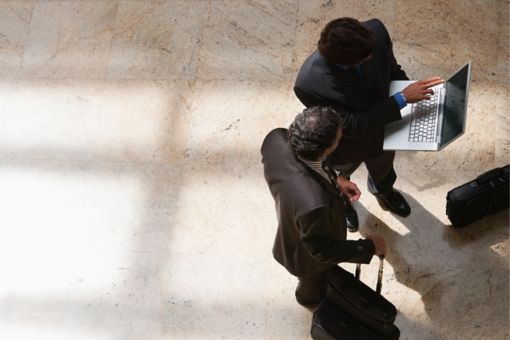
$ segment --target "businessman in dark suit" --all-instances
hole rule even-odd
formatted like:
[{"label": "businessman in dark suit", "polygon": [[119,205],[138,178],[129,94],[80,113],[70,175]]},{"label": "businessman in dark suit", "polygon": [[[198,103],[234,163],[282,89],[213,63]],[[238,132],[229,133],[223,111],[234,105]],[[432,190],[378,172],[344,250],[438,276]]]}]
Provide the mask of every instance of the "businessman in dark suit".
[{"label": "businessman in dark suit", "polygon": [[[404,217],[408,216],[411,210],[409,205],[401,194],[393,188],[397,177],[393,167],[395,151],[383,151],[384,129],[386,124],[401,119],[400,109],[411,103],[415,103],[429,98],[433,91],[429,88],[444,81],[438,77],[433,77],[411,84],[401,92],[389,98],[389,85],[392,80],[408,80],[407,76],[395,59],[392,48],[392,42],[383,23],[376,18],[362,23],[352,18],[340,18],[329,22],[321,32],[317,50],[304,61],[296,80],[294,90],[300,101],[307,107],[319,105],[332,107],[342,114],[343,123],[343,137],[335,151],[328,157],[335,170],[347,179],[364,162],[368,171],[368,190],[375,195],[382,208]],[[358,228],[358,220],[356,212],[350,204],[346,210],[347,229],[355,232]]]},{"label": "businessman in dark suit", "polygon": [[320,303],[325,296],[329,271],[339,263],[345,262],[360,263],[369,263],[373,255],[384,255],[386,250],[384,240],[379,235],[372,235],[363,240],[347,240],[344,211],[345,202],[358,199],[360,192],[355,184],[341,177],[336,177],[328,165],[326,158],[337,146],[342,135],[341,120],[336,112],[328,107],[311,107],[298,114],[288,129],[278,128],[271,131],[264,140],[261,150],[265,178],[274,199],[278,224],[273,250],[273,257],[292,274],[299,278],[295,294],[298,303],[312,310]]}]

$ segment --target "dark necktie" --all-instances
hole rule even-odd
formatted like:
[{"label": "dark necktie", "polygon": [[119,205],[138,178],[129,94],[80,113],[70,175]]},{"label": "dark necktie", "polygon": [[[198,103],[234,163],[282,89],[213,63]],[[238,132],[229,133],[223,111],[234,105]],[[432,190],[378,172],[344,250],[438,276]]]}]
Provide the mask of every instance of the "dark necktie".
[{"label": "dark necktie", "polygon": [[328,175],[330,179],[331,183],[336,189],[342,198],[342,200],[341,200],[345,207],[347,205],[347,201],[338,185],[336,178],[337,177],[336,174],[329,166],[326,161],[322,161],[322,166],[325,171]]},{"label": "dark necktie", "polygon": [[336,179],[336,174],[334,174],[333,170],[329,167],[326,161],[322,161],[322,166],[324,170],[327,174],[333,186],[339,191],[338,185]]},{"label": "dark necktie", "polygon": [[354,67],[349,67],[347,71],[352,75],[357,78],[361,80],[364,80],[363,73],[360,66],[352,66]]}]

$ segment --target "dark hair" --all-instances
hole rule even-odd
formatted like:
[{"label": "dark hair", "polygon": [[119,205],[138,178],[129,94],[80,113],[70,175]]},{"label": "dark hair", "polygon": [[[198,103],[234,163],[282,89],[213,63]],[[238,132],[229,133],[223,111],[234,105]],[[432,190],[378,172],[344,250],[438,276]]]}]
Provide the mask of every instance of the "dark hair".
[{"label": "dark hair", "polygon": [[344,17],[336,19],[329,22],[322,31],[318,43],[318,47],[319,53],[331,63],[349,65],[355,65],[367,57],[372,53],[373,45],[373,33],[362,25],[359,21],[353,18]]},{"label": "dark hair", "polygon": [[338,129],[342,123],[342,119],[335,110],[329,107],[320,107],[316,106],[304,110],[304,111],[296,116],[293,123],[289,127],[289,142],[294,152],[303,158],[310,160],[316,160],[321,156],[325,149],[334,144]]}]

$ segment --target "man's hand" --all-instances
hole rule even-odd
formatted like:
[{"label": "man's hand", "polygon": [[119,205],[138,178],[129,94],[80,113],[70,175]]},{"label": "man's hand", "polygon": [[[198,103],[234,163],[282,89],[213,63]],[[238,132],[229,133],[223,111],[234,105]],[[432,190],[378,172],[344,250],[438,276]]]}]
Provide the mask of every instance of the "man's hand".
[{"label": "man's hand", "polygon": [[427,79],[418,81],[407,86],[402,92],[405,98],[407,103],[416,103],[423,100],[427,99],[428,100],[434,92],[429,88],[442,83],[445,81],[440,77],[432,77]]},{"label": "man's hand", "polygon": [[367,236],[367,239],[371,240],[374,243],[375,251],[374,255],[380,256],[384,256],[386,252],[386,249],[384,240],[381,236],[375,235],[371,235],[373,236]]},{"label": "man's hand", "polygon": [[356,201],[358,200],[361,194],[361,193],[356,184],[346,179],[341,176],[337,176],[337,183],[339,187],[341,192],[344,196],[347,199],[351,202]]}]

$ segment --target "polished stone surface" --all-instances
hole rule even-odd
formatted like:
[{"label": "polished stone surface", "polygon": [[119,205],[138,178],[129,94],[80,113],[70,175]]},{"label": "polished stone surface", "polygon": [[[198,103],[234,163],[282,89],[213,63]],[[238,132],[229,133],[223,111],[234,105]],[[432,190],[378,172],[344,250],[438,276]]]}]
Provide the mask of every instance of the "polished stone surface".
[{"label": "polished stone surface", "polygon": [[278,1],[264,0],[245,1],[241,0],[226,0],[222,1],[210,1],[209,17],[203,32],[199,57],[200,62],[196,76],[201,79],[216,80],[223,79],[271,81],[291,80],[293,76],[291,70],[293,50],[296,43],[295,36],[296,17],[298,10],[296,0],[282,0]]},{"label": "polished stone surface", "polygon": [[22,72],[23,76],[32,78],[103,78],[107,72],[111,45],[116,18],[117,8],[117,1],[101,0],[86,1],[79,0],[75,1],[37,1],[32,11],[29,33],[24,47]]},{"label": "polished stone surface", "polygon": [[[272,259],[271,250],[276,224],[274,204],[263,177],[259,149],[265,135],[274,127],[286,126],[303,107],[293,94],[293,82],[301,62],[313,51],[322,26],[336,17],[351,16],[364,20],[376,17],[384,21],[393,39],[396,58],[412,79],[436,75],[447,77],[466,61],[472,59],[473,69],[466,134],[440,152],[398,152],[395,165],[399,177],[395,185],[409,201],[413,214],[404,219],[383,211],[366,189],[366,170],[363,165],[352,177],[363,192],[359,202],[360,232],[348,235],[352,240],[378,233],[386,239],[388,250],[382,293],[400,310],[396,322],[403,340],[509,339],[509,234],[508,209],[461,229],[452,228],[445,213],[446,192],[488,170],[510,163],[509,74],[509,1],[501,0],[408,1],[288,0],[4,0],[0,2],[0,197],[2,212],[0,216],[0,339],[194,339],[309,339],[311,314],[294,302],[295,279]],[[363,267],[362,279],[375,287],[378,262]]]},{"label": "polished stone surface", "polygon": [[208,14],[208,5],[206,1],[145,1],[121,1],[116,16],[116,23],[109,62],[108,77],[118,79],[194,79],[198,63],[197,55],[200,48],[200,39]]},{"label": "polished stone surface", "polygon": [[17,77],[21,71],[23,52],[28,34],[34,2],[35,1],[13,2],[0,1],[0,77]]}]

